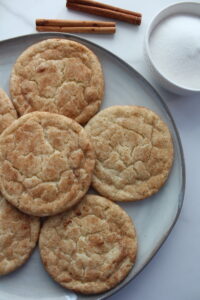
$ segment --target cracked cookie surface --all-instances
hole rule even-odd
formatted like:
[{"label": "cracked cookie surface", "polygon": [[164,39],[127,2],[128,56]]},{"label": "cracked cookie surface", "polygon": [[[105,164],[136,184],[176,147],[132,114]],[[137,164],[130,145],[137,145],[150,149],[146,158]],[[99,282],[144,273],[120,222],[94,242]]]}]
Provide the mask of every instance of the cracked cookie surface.
[{"label": "cracked cookie surface", "polygon": [[39,218],[26,215],[22,213],[10,204],[0,194],[0,275],[4,275],[16,269],[26,262],[35,246],[37,242],[39,234],[40,224]]},{"label": "cracked cookie surface", "polygon": [[131,201],[140,200],[150,196],[158,191],[167,179],[173,160],[173,145],[171,135],[167,126],[160,118],[157,114],[145,107],[139,106],[112,106],[100,112],[89,121],[85,128],[93,144],[96,155],[96,163],[92,181],[93,187],[102,195],[115,201]]},{"label": "cracked cookie surface", "polygon": [[131,219],[123,209],[108,199],[95,195],[86,195],[79,204],[69,211],[47,219],[42,227],[39,242],[40,253],[43,262],[46,269],[53,278],[64,287],[71,289],[75,291],[87,294],[99,293],[110,289],[116,285],[126,277],[135,262],[137,250],[137,241],[135,229]]},{"label": "cracked cookie surface", "polygon": [[0,186],[2,193],[6,199],[23,212],[33,215],[40,216],[53,215],[64,211],[76,203],[86,192],[89,187],[91,181],[91,177],[95,162],[93,149],[85,131],[78,123],[73,120],[61,115],[44,112],[33,112],[23,116],[10,125],[2,134],[0,138]]},{"label": "cracked cookie surface", "polygon": [[0,135],[16,118],[17,120],[17,114],[12,102],[11,101],[5,92],[0,87]]},{"label": "cracked cookie surface", "polygon": [[98,111],[103,97],[104,87],[103,75],[100,63],[94,53],[82,44],[65,39],[48,39],[31,46],[22,53],[17,60],[12,70],[10,84],[10,92],[15,106],[20,115],[34,111],[46,111],[54,113],[62,114],[75,120],[79,123],[84,124]]}]

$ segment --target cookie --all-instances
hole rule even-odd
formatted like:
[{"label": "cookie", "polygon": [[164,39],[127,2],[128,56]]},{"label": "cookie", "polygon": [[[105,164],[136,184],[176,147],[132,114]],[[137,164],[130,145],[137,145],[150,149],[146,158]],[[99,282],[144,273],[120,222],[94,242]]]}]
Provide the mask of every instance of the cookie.
[{"label": "cookie", "polygon": [[10,204],[0,195],[0,275],[4,275],[13,271],[25,263],[31,254],[36,245],[38,239],[40,226],[39,218],[26,215],[22,213]]},{"label": "cookie", "polygon": [[108,199],[95,195],[86,195],[80,203],[73,209],[60,215],[48,218],[45,222],[41,230],[39,241],[40,254],[45,267],[54,280],[64,287],[81,293],[90,294],[99,293],[110,289],[116,285],[125,278],[133,266],[136,259],[137,247],[137,240],[134,226],[130,218],[123,209]]},{"label": "cookie", "polygon": [[86,192],[91,182],[91,177],[95,162],[93,149],[85,131],[78,123],[73,120],[61,115],[44,112],[33,112],[23,116],[10,125],[0,136],[0,188],[2,193],[9,202],[25,213],[37,216],[45,216],[60,213],[74,205]]},{"label": "cookie", "polygon": [[17,114],[15,109],[11,101],[8,97],[6,93],[0,87],[0,135],[16,118],[17,120]]},{"label": "cookie", "polygon": [[15,107],[20,115],[35,111],[44,111],[61,114],[76,120],[79,123],[85,123],[98,111],[103,97],[104,87],[103,73],[98,59],[94,53],[86,47],[80,43],[65,39],[48,39],[31,46],[23,52],[17,60],[12,70],[10,82],[10,91]]},{"label": "cookie", "polygon": [[173,162],[173,145],[171,135],[167,126],[156,113],[145,107],[135,106],[112,106],[100,112],[89,121],[85,128],[94,146],[96,155],[96,164],[92,181],[93,187],[102,195],[116,201],[131,201],[140,200],[150,196],[158,191],[167,179]]}]

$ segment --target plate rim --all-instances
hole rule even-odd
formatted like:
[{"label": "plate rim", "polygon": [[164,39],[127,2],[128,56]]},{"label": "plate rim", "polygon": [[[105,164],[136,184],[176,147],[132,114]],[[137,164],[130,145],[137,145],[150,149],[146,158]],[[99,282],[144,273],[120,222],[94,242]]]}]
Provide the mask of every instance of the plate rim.
[{"label": "plate rim", "polygon": [[143,270],[152,260],[167,239],[175,225],[179,217],[183,204],[185,192],[186,178],[185,162],[183,148],[180,136],[174,120],[170,111],[167,105],[155,87],[138,71],[128,63],[121,58],[117,55],[103,47],[91,41],[86,38],[81,37],[78,35],[56,32],[44,32],[27,34],[1,40],[0,42],[0,46],[5,43],[16,40],[29,38],[37,36],[51,36],[55,38],[55,35],[63,37],[88,43],[104,52],[105,52],[126,67],[130,72],[134,72],[136,76],[145,82],[145,83],[156,95],[164,109],[173,127],[177,140],[178,147],[180,152],[181,166],[181,171],[182,179],[181,190],[178,199],[178,206],[176,214],[172,223],[167,231],[163,236],[155,249],[149,255],[148,259],[140,270],[131,278],[126,282],[120,284],[109,291],[104,295],[97,295],[97,300],[102,300],[107,299],[111,296],[115,294],[126,286],[143,271]]}]

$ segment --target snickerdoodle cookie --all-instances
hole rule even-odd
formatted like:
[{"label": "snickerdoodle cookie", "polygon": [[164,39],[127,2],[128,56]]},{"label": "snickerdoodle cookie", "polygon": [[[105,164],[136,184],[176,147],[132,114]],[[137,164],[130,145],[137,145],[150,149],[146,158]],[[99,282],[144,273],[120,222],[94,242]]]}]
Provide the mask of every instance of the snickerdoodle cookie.
[{"label": "snickerdoodle cookie", "polygon": [[42,260],[46,269],[53,278],[63,286],[78,292],[89,294],[102,292],[112,288],[125,278],[135,262],[137,250],[137,240],[134,226],[130,218],[123,209],[108,199],[95,195],[86,195],[78,205],[71,210],[47,219],[42,227],[39,242],[39,246]]},{"label": "snickerdoodle cookie", "polygon": [[11,101],[8,97],[6,93],[0,87],[0,135],[16,118],[17,120],[17,114],[15,109]]},{"label": "snickerdoodle cookie", "polygon": [[85,131],[78,123],[73,120],[61,115],[44,112],[34,112],[25,115],[15,121],[4,131],[0,137],[0,188],[6,199],[23,212],[33,215],[40,216],[53,215],[64,211],[76,203],[86,192],[90,184],[95,161],[93,149]]},{"label": "snickerdoodle cookie", "polygon": [[12,70],[10,82],[10,92],[15,106],[20,115],[34,111],[46,111],[54,113],[62,114],[75,120],[79,123],[86,123],[98,110],[103,97],[104,85],[102,69],[98,59],[92,51],[83,45],[77,42],[65,39],[47,39],[31,46],[22,53],[17,60]]},{"label": "snickerdoodle cookie", "polygon": [[39,218],[26,215],[22,213],[10,204],[0,195],[0,275],[4,275],[16,269],[26,262],[30,255],[32,251],[36,245],[38,239],[40,226]]},{"label": "snickerdoodle cookie", "polygon": [[173,162],[173,145],[171,136],[167,126],[156,113],[145,107],[137,106],[112,106],[100,112],[89,121],[85,128],[94,146],[96,155],[96,164],[92,181],[94,187],[100,194],[113,200],[122,201],[133,201],[143,199],[157,192],[165,182],[167,178]]}]

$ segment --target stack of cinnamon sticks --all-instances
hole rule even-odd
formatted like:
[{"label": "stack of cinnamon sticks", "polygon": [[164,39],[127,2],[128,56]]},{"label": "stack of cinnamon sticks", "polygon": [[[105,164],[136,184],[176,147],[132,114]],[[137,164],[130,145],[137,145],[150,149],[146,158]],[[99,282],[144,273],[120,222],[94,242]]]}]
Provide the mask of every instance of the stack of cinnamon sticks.
[{"label": "stack of cinnamon sticks", "polygon": [[[70,33],[104,33],[108,34],[115,33],[116,29],[116,22],[94,21],[82,21],[68,20],[46,19],[36,19],[36,30],[41,31],[67,32]],[[92,14],[124,21],[136,25],[140,25],[141,23],[142,16],[140,13],[131,11],[106,4],[99,2],[91,0],[67,0],[66,6],[71,9]]]}]

